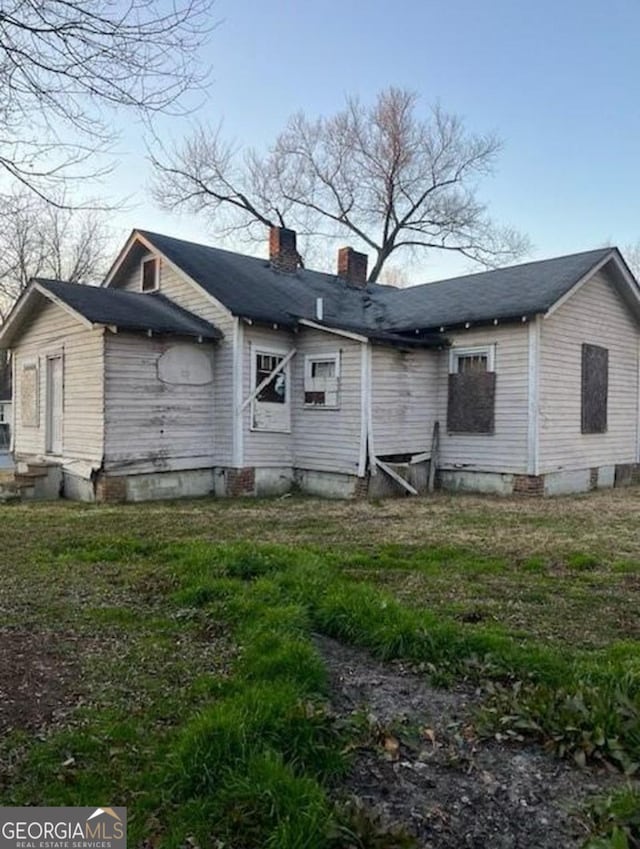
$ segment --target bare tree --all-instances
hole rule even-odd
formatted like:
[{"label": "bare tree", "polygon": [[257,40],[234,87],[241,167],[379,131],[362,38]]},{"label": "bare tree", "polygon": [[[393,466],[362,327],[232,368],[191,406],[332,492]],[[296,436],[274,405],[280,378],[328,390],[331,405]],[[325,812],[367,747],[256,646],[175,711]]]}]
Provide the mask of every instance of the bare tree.
[{"label": "bare tree", "polygon": [[45,197],[64,179],[100,172],[94,155],[107,152],[113,139],[113,111],[123,109],[147,119],[176,105],[183,94],[204,80],[203,68],[196,57],[212,26],[209,17],[212,0],[59,0],[2,0],[0,7],[0,170]]},{"label": "bare tree", "polygon": [[201,127],[180,146],[151,156],[155,169],[153,195],[164,209],[182,208],[207,215],[218,233],[245,231],[252,238],[260,228],[278,225],[291,227],[304,234],[336,238],[346,234],[375,256],[369,279],[376,282],[392,253],[435,249],[456,252],[491,267],[517,258],[529,249],[527,239],[511,229],[497,228],[488,217],[484,204],[478,198],[478,179],[491,173],[501,144],[494,136],[468,133],[460,119],[435,105],[423,118],[417,114],[417,95],[404,89],[390,88],[380,93],[372,106],[366,106],[356,99],[349,99],[345,109],[331,117],[311,120],[302,113],[293,116],[264,157],[252,150],[238,150],[223,140],[221,132]]},{"label": "bare tree", "polygon": [[104,214],[95,211],[71,210],[64,196],[57,196],[53,205],[24,189],[4,199],[4,208],[0,216],[0,324],[8,311],[33,276],[51,277],[79,283],[98,282],[103,276],[108,266],[107,257],[110,235]]}]

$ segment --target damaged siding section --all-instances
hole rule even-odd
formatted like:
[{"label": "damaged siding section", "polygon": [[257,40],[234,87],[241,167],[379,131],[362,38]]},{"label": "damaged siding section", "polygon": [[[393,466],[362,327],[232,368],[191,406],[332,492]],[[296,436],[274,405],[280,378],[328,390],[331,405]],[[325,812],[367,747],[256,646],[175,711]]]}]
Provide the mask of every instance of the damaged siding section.
[{"label": "damaged siding section", "polygon": [[374,346],[372,350],[372,408],[374,449],[377,456],[430,453],[433,427],[438,411],[437,382],[439,353],[424,350],[405,352],[390,348]]},{"label": "damaged siding section", "polygon": [[[216,345],[213,365],[214,373],[214,389],[213,430],[215,465],[228,466],[233,465],[233,428],[234,418],[232,414],[234,406],[233,381],[233,328],[234,318],[225,310],[218,306],[196,286],[187,281],[166,262],[161,260],[159,270],[159,288],[160,292],[183,308],[212,323],[222,331],[223,339]],[[140,267],[138,266],[117,282],[118,288],[134,291],[140,291]]]},{"label": "damaged siding section", "polygon": [[112,473],[142,474],[150,472],[210,468],[214,465],[214,354],[210,345],[123,333],[117,333],[106,337],[106,419],[105,471]]}]

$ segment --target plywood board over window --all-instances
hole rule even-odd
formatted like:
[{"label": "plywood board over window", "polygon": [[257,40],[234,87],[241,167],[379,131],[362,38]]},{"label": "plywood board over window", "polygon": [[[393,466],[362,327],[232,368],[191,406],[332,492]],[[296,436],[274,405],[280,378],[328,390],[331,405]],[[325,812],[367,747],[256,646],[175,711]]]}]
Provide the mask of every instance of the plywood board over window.
[{"label": "plywood board over window", "polygon": [[608,383],[608,349],[600,346],[584,343],[582,347],[582,382],[581,427],[582,433],[587,434],[605,433],[607,429]]},{"label": "plywood board over window", "polygon": [[453,349],[450,353],[450,368],[448,388],[447,428],[450,433],[491,434],[495,433],[495,407],[496,375],[494,370],[495,354],[495,345],[479,348]]},{"label": "plywood board over window", "polygon": [[39,427],[39,372],[37,363],[27,363],[22,366],[20,381],[20,400],[21,422],[24,427]]}]

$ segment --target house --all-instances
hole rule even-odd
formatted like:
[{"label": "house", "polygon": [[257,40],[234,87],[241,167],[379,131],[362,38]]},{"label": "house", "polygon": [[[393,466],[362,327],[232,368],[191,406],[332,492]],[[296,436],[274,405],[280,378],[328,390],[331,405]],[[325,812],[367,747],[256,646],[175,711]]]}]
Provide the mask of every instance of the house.
[{"label": "house", "polygon": [[401,289],[365,283],[367,257],[346,247],[339,252],[336,274],[301,269],[293,230],[272,229],[268,261],[135,229],[99,288],[36,278],[18,301],[0,334],[0,347],[12,349],[14,374],[13,450],[19,464],[47,464],[58,475],[65,496],[87,500],[140,499],[206,494],[230,495],[283,493],[291,489],[331,496],[424,490],[433,449],[441,486],[486,492],[558,494],[629,482],[638,464],[640,290],[617,248],[607,248]]}]

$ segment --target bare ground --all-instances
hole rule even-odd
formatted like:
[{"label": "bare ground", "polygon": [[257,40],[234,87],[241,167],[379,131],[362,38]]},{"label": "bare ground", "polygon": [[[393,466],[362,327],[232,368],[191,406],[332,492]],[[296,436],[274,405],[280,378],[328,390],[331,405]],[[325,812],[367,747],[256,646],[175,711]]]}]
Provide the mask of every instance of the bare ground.
[{"label": "bare ground", "polygon": [[420,849],[534,849],[578,849],[588,836],[578,813],[588,796],[606,792],[622,780],[603,770],[577,768],[554,758],[537,748],[494,741],[478,741],[470,723],[470,711],[480,696],[465,686],[447,690],[435,689],[400,663],[384,664],[373,660],[367,653],[318,636],[318,646],[330,670],[332,707],[341,718],[364,710],[372,733],[371,744],[358,749],[345,789],[387,831],[401,830],[414,837]]}]

